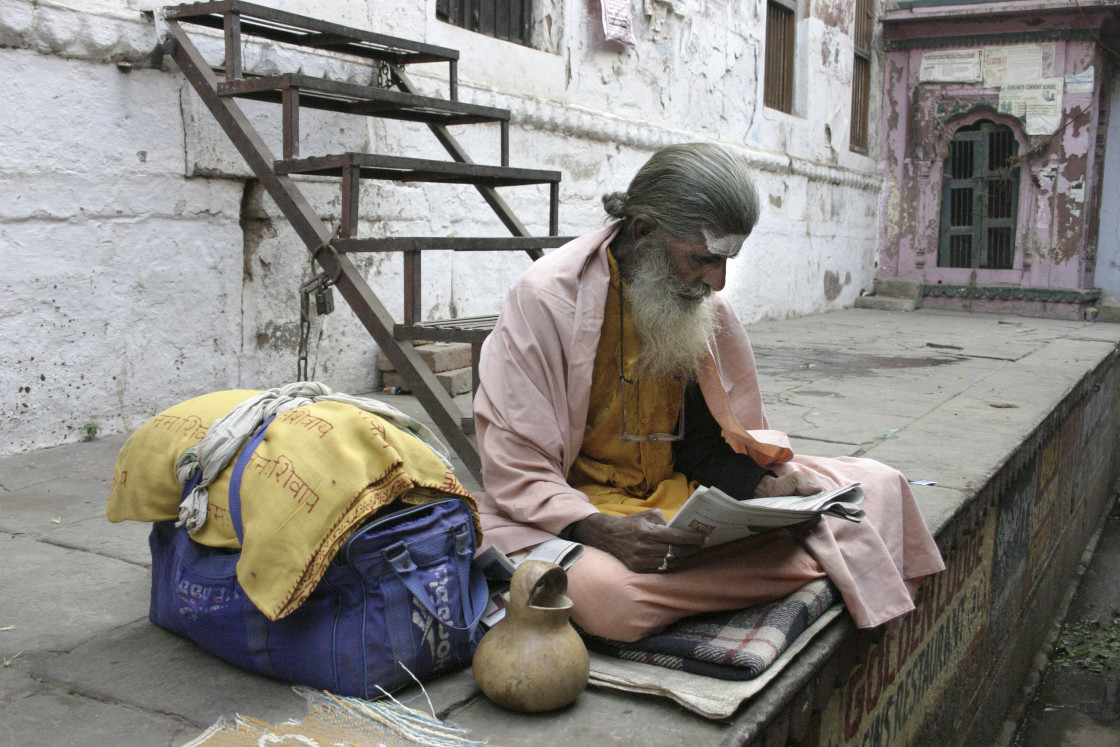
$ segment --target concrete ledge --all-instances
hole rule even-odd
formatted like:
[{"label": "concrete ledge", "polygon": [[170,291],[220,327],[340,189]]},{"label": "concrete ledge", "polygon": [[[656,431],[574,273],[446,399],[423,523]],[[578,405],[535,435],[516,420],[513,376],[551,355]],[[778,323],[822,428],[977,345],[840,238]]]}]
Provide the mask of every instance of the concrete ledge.
[{"label": "concrete ledge", "polygon": [[[1001,727],[1085,547],[1107,511],[1117,473],[1120,424],[1120,325],[922,310],[906,314],[856,309],[826,315],[751,325],[770,424],[790,433],[797,451],[828,456],[868,456],[899,467],[912,479],[935,480],[938,485],[914,490],[950,568],[922,586],[917,611],[890,629],[857,632],[844,614],[814,640],[778,678],[727,722],[708,721],[665,701],[591,688],[572,706],[547,715],[505,713],[481,696],[468,669],[425,685],[436,714],[469,729],[473,737],[503,745],[642,744],[647,747],[687,744],[989,744]],[[238,671],[142,620],[147,591],[140,566],[142,533],[95,526],[96,502],[105,500],[118,441],[100,440],[0,459],[0,538],[9,538],[8,576],[34,586],[50,605],[0,600],[18,629],[0,633],[0,655],[7,659],[24,649],[0,679],[0,708],[7,712],[24,693],[38,692],[34,714],[21,706],[14,711],[13,743],[68,743],[80,732],[65,715],[75,696],[103,703],[105,716],[121,724],[146,724],[150,733],[182,734],[234,711],[270,720],[304,715],[304,707],[283,684]],[[428,709],[424,694],[416,687],[395,695],[414,707]],[[155,676],[161,662],[172,664],[172,678]],[[410,397],[385,398],[412,413]],[[59,606],[70,597],[81,601],[73,611]]]},{"label": "concrete ledge", "polygon": [[[769,413],[771,424],[811,438],[830,422],[829,442],[799,439],[798,449],[818,453],[838,442],[860,444],[850,454],[872,457],[901,468],[910,478],[935,479],[939,486],[915,491],[946,558],[948,570],[923,585],[915,612],[897,626],[874,632],[835,629],[816,641],[815,660],[803,656],[806,667],[789,671],[735,721],[733,742],[817,744],[988,744],[996,736],[1043,639],[1084,548],[1110,506],[1115,481],[1120,370],[1116,332],[1102,325],[921,311],[904,317],[857,311],[875,324],[876,338],[843,327],[859,317],[847,314],[818,318],[819,328],[800,336],[790,331],[808,320],[782,324],[779,346],[769,347],[771,328],[750,330],[763,368],[776,347],[809,346],[802,354],[818,367],[847,350],[860,351],[846,359],[854,368],[798,380],[798,373],[777,372],[769,390],[782,389]],[[807,710],[814,713],[806,738],[789,732]],[[853,371],[859,357],[884,356],[873,370]],[[893,418],[899,426],[875,432]],[[829,679],[836,687],[824,695]]]},{"label": "concrete ledge", "polygon": [[[923,584],[917,611],[888,629],[857,631],[845,614],[829,627],[776,680],[721,728],[720,744],[988,744],[997,735],[1047,631],[1090,536],[1108,509],[1115,479],[1120,396],[1120,330],[1106,325],[924,310],[902,315],[866,309],[751,326],[770,423],[790,433],[797,451],[811,454],[866,456],[900,467],[912,479],[935,480],[936,486],[914,488],[923,512],[945,555],[948,570]],[[447,705],[444,715],[481,736],[492,736],[507,745],[568,744],[575,742],[681,744],[681,729],[695,742],[712,743],[710,724],[661,700],[650,713],[647,700],[629,700],[627,708],[647,715],[649,727],[625,742],[614,740],[618,693],[591,689],[569,712],[544,718],[500,712],[479,696]],[[664,713],[670,713],[675,732],[669,742],[658,739]],[[460,694],[470,686],[469,672],[454,676]]]}]

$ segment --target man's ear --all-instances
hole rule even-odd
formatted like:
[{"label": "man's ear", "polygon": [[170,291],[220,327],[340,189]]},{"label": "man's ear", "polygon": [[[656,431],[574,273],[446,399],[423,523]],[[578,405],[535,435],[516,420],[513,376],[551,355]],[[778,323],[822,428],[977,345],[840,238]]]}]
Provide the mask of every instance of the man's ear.
[{"label": "man's ear", "polygon": [[644,214],[639,214],[633,217],[632,230],[632,235],[636,241],[643,239],[657,229],[657,221],[653,218]]}]

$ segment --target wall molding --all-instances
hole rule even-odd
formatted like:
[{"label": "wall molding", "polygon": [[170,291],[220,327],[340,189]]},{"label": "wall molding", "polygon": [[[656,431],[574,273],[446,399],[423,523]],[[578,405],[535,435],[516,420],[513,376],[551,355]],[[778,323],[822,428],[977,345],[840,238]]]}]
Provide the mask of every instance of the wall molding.
[{"label": "wall molding", "polygon": [[753,148],[747,144],[712,138],[701,131],[691,131],[660,125],[643,120],[625,118],[611,113],[559,102],[521,97],[514,95],[486,105],[502,105],[511,111],[511,121],[514,125],[545,132],[569,135],[592,141],[616,144],[651,152],[670,144],[690,141],[707,140],[731,147],[743,153],[753,168],[766,173],[795,176],[857,190],[879,192],[884,182],[879,172],[863,172]]},{"label": "wall molding", "polygon": [[953,47],[990,46],[1057,41],[1092,41],[1096,39],[1090,30],[1073,28],[1033,31],[934,36],[884,40],[884,49],[888,52],[900,50],[925,49]]},{"label": "wall molding", "polygon": [[1087,303],[1099,299],[1102,293],[1100,289],[1069,289],[996,285],[990,286],[977,285],[943,284],[922,284],[922,295],[929,297],[945,297],[983,299],[1001,301],[1035,301],[1065,303]]}]

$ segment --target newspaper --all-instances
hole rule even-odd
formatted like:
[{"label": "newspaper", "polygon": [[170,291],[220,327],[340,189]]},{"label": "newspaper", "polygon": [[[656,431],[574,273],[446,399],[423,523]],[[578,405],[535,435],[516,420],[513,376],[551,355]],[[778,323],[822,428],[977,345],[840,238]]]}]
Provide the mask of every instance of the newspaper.
[{"label": "newspaper", "polygon": [[580,556],[584,550],[582,544],[558,538],[542,543],[526,553],[517,553],[511,558],[492,545],[474,560],[488,580],[490,595],[481,620],[482,626],[487,629],[493,626],[505,616],[508,601],[506,592],[517,566],[528,560],[540,560],[554,563],[565,569],[569,568]]},{"label": "newspaper", "polygon": [[809,496],[786,496],[737,500],[717,488],[701,486],[697,488],[669,523],[670,527],[699,531],[707,535],[706,546],[714,546],[770,530],[811,520],[825,514],[856,522],[862,521],[864,510],[855,507],[864,500],[864,493],[858,482]]}]

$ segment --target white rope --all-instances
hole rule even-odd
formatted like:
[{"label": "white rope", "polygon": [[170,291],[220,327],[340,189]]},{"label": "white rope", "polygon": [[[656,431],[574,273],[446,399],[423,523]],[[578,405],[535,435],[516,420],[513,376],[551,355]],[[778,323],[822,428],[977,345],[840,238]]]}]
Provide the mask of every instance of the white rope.
[{"label": "white rope", "polygon": [[459,747],[486,744],[469,738],[465,730],[446,723],[435,717],[405,706],[379,687],[392,703],[365,700],[354,697],[345,697],[296,685],[294,690],[308,699],[312,711],[335,711],[340,714],[366,721],[371,721],[393,730],[408,739],[411,744],[427,747]]},{"label": "white rope", "polygon": [[233,460],[253,432],[269,417],[315,402],[332,401],[348,404],[381,417],[425,443],[446,467],[451,468],[449,452],[428,427],[391,406],[377,400],[333,393],[327,386],[318,382],[297,382],[265,391],[245,401],[211,425],[200,443],[186,450],[177,460],[176,476],[180,485],[185,487],[195,475],[200,475],[197,485],[181,502],[177,526],[185,526],[189,532],[196,532],[204,526],[207,519],[208,487]]}]

